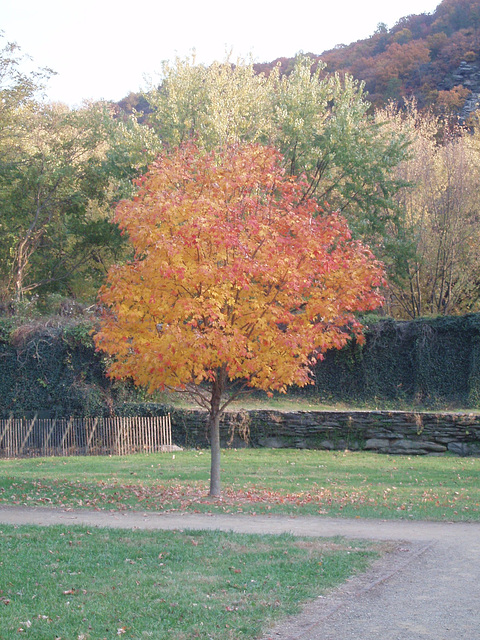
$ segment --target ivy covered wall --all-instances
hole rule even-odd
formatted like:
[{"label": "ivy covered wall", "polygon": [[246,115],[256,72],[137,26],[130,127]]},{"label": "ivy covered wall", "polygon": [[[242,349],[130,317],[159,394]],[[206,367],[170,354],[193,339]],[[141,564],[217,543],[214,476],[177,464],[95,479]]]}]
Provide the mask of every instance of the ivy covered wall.
[{"label": "ivy covered wall", "polygon": [[318,364],[315,371],[315,385],[311,388],[306,388],[303,393],[320,397],[325,401],[339,401],[355,403],[400,402],[434,407],[445,405],[469,407],[480,407],[480,314],[471,314],[460,317],[443,317],[410,321],[383,320],[369,324],[366,333],[366,343],[362,346],[352,343],[340,352],[332,351],[326,354],[324,361]]},{"label": "ivy covered wall", "polygon": [[[331,351],[315,369],[315,385],[294,392],[325,402],[342,402],[354,405],[408,404],[436,408],[444,407],[480,408],[480,313],[461,317],[449,317],[403,322],[384,320],[368,323],[365,345],[351,344],[340,352]],[[143,395],[128,385],[114,383],[105,377],[105,363],[94,350],[90,334],[91,325],[88,321],[64,322],[30,322],[16,328],[9,319],[0,321],[0,415],[5,417],[11,414],[20,417],[37,412],[43,417],[142,414],[146,411]]]},{"label": "ivy covered wall", "polygon": [[40,417],[109,415],[112,405],[126,393],[119,384],[115,386],[104,374],[105,368],[99,355],[95,353],[90,335],[91,324],[87,322],[72,324],[63,322],[49,323],[29,322],[15,329],[8,320],[0,324],[0,414],[5,417],[12,414],[19,418],[38,412]]}]

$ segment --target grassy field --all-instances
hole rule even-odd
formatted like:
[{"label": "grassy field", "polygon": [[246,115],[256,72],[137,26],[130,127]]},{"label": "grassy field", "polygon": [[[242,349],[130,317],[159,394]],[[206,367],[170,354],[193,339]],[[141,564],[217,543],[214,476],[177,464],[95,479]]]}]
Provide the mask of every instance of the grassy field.
[{"label": "grassy field", "polygon": [[208,451],[184,451],[173,454],[136,455],[125,457],[85,457],[3,460],[0,465],[0,504],[47,505],[75,508],[127,509],[166,511],[179,510],[215,512],[273,513],[378,518],[403,518],[441,520],[480,520],[480,458],[392,456],[355,452],[332,452],[305,450],[244,449],[222,451],[223,496],[216,501],[207,497],[210,456]]},{"label": "grassy field", "polygon": [[[216,532],[160,531],[129,531],[74,527],[0,527],[0,638],[25,637],[46,640],[108,640],[119,637],[222,640],[254,640],[283,616],[298,612],[301,604],[364,569],[387,547],[357,541],[301,539],[288,536],[256,536]],[[386,456],[368,453],[295,450],[244,449],[222,451],[223,498],[207,498],[210,456],[207,450],[121,457],[81,457],[2,460],[0,464],[0,504],[34,505],[76,508],[265,513],[446,520],[480,520],[480,460],[475,458]]]},{"label": "grassy field", "polygon": [[235,640],[252,640],[280,617],[297,613],[301,603],[344,581],[351,575],[366,568],[381,547],[357,541],[351,544],[340,539],[322,540],[294,538],[290,536],[260,536],[206,532],[149,532],[63,527],[21,527],[1,526],[0,531],[0,638],[12,638],[23,635],[27,638],[74,640],[126,638],[155,638]]}]

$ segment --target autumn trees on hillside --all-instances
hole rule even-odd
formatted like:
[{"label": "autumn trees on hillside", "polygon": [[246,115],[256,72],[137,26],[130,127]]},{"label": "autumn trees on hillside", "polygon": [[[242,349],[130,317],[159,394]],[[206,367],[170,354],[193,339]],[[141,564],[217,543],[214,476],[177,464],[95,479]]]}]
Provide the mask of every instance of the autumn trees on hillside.
[{"label": "autumn trees on hillside", "polygon": [[[455,79],[456,71],[462,61],[478,66],[480,51],[479,29],[480,23],[480,0],[442,0],[432,14],[409,15],[404,17],[390,29],[380,23],[375,33],[368,38],[324,52],[321,57],[329,72],[347,73],[364,82],[371,102],[377,107],[383,108],[390,99],[401,105],[404,98],[415,99],[421,107],[433,107],[439,114],[452,105],[456,114],[463,104],[454,103],[459,90],[459,82]],[[469,85],[460,88],[469,95],[473,88]]]}]

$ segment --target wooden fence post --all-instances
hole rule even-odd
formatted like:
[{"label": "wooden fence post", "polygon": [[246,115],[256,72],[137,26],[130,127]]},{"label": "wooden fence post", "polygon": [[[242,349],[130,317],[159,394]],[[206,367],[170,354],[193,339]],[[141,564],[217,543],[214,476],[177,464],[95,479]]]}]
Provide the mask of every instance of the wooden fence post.
[{"label": "wooden fence post", "polygon": [[[13,418],[14,417],[11,413],[8,419],[5,423],[3,431],[0,437],[0,447],[5,439],[5,443],[7,442],[6,436],[10,429]],[[5,449],[6,449],[6,445],[5,444]]]},{"label": "wooden fence post", "polygon": [[63,436],[60,445],[61,450],[62,448],[62,455],[65,455],[65,442],[69,432],[72,426],[73,421],[73,417],[70,417],[70,418],[67,424],[67,427]]},{"label": "wooden fence post", "polygon": [[115,442],[112,453],[115,455],[122,455],[122,426],[118,417],[114,417],[109,419],[113,423],[114,429],[116,432],[116,437]]},{"label": "wooden fence post", "polygon": [[45,455],[47,455],[48,447],[50,440],[51,437],[57,422],[57,418],[54,418],[50,427],[46,440],[44,444],[44,451]]},{"label": "wooden fence post", "polygon": [[88,438],[86,445],[86,454],[88,455],[89,448],[95,432],[98,424],[98,416],[94,421],[93,426]]},{"label": "wooden fence post", "polygon": [[37,420],[38,415],[36,412],[33,420],[32,420],[25,436],[20,447],[19,454],[21,456],[22,456],[26,442],[27,442],[30,435]]}]

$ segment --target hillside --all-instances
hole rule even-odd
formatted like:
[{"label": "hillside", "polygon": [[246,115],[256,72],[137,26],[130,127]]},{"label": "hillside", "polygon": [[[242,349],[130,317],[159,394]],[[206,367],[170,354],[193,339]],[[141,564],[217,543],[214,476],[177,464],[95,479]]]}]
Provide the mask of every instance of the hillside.
[{"label": "hillside", "polygon": [[[380,23],[371,37],[321,53],[309,53],[310,57],[326,64],[325,72],[347,73],[364,82],[371,102],[376,106],[381,106],[392,100],[400,102],[403,97],[415,97],[420,107],[435,106],[439,111],[460,112],[466,107],[470,111],[480,95],[480,0],[443,0],[433,14],[410,15],[403,18],[391,29]],[[258,72],[267,72],[279,63],[283,72],[288,73],[293,64],[293,59],[281,58],[269,63],[255,65]]]}]

